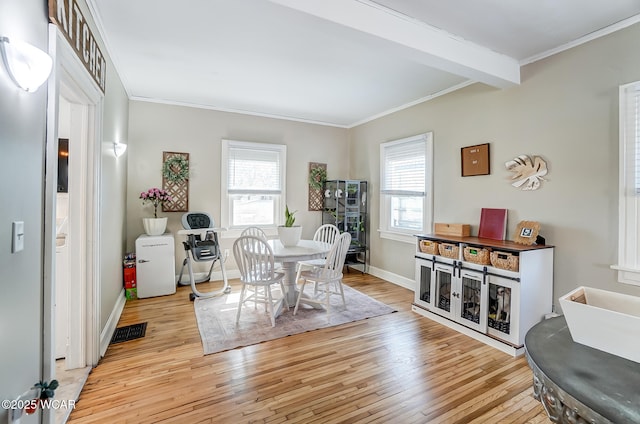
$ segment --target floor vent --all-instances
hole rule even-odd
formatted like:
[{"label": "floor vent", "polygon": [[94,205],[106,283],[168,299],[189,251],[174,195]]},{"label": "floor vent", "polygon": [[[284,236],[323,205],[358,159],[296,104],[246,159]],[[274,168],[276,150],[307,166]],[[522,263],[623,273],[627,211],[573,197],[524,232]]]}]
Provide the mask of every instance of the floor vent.
[{"label": "floor vent", "polygon": [[144,337],[146,332],[147,322],[142,322],[144,323],[140,323],[117,328],[111,340],[110,344],[114,344],[136,339]]}]

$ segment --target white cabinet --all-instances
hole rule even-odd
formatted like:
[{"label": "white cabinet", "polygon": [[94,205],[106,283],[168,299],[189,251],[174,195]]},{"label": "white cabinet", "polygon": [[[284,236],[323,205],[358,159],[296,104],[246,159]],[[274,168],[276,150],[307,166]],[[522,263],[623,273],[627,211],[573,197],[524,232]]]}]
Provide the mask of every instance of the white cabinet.
[{"label": "white cabinet", "polygon": [[487,308],[481,306],[486,302],[487,292],[487,287],[484,274],[477,270],[465,268],[462,261],[449,259],[434,255],[427,257],[416,257],[416,280],[417,286],[414,303],[441,316],[479,331],[485,331],[487,322],[486,315]]},{"label": "white cabinet", "polygon": [[[525,246],[506,241],[498,241],[468,237],[446,237],[425,235],[417,237],[415,260],[416,291],[412,309],[416,312],[456,329],[511,354],[516,355],[523,353],[524,338],[528,330],[552,311],[553,269],[553,246]],[[514,269],[504,269],[490,264],[470,262],[464,258],[465,247],[477,259],[476,252],[481,250],[485,253],[492,251],[502,258],[513,256],[518,266]],[[449,250],[445,252],[449,257],[438,254],[421,252],[420,245],[421,240],[427,240],[445,245]],[[452,258],[451,249],[452,245],[456,250]]]}]

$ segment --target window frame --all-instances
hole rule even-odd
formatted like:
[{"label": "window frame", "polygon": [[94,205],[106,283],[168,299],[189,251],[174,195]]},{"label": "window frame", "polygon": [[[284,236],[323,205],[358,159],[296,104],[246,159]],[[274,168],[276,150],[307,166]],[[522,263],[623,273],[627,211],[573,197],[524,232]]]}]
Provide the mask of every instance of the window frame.
[{"label": "window frame", "polygon": [[231,199],[233,195],[229,193],[228,185],[229,169],[229,155],[230,149],[239,147],[247,149],[264,150],[274,151],[278,153],[280,165],[280,184],[281,188],[278,201],[276,201],[274,213],[274,225],[256,225],[264,230],[267,235],[271,236],[277,234],[277,226],[281,224],[284,213],[286,201],[286,145],[269,143],[242,141],[236,140],[222,139],[221,150],[221,197],[220,201],[221,213],[221,226],[227,230],[222,233],[222,238],[235,238],[239,236],[244,229],[251,225],[232,225],[231,219],[233,211]]},{"label": "window frame", "polygon": [[[381,238],[399,241],[411,244],[415,244],[415,234],[421,233],[430,232],[433,224],[433,132],[425,133],[382,143],[380,145],[380,215],[378,232]],[[402,230],[390,227],[389,223],[392,213],[391,206],[393,194],[384,193],[385,169],[386,154],[385,149],[389,147],[404,144],[413,143],[421,140],[425,142],[425,174],[423,203],[422,230]]]},{"label": "window frame", "polygon": [[640,227],[640,195],[637,177],[640,169],[640,81],[619,86],[619,207],[618,230],[618,253],[617,264],[610,266],[618,273],[618,282],[626,284],[640,286]]}]

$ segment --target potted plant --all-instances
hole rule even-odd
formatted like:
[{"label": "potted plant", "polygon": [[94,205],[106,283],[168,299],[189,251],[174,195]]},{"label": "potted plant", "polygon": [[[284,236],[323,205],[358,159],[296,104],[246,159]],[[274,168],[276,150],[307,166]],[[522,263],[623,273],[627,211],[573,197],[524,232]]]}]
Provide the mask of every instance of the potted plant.
[{"label": "potted plant", "polygon": [[46,400],[54,397],[55,391],[58,387],[59,384],[57,380],[53,379],[49,384],[45,381],[41,381],[35,384],[32,388],[32,390],[38,393],[37,397],[27,402],[24,408],[25,413],[28,415],[34,414],[38,408]]},{"label": "potted plant", "polygon": [[298,225],[294,225],[295,221],[295,213],[298,211],[290,212],[287,205],[285,209],[285,224],[278,227],[278,232],[279,238],[282,243],[285,247],[288,247],[297,245],[301,237],[302,227]]},{"label": "potted plant", "polygon": [[165,231],[167,223],[167,217],[158,218],[157,213],[158,207],[162,205],[165,202],[170,202],[173,200],[170,194],[165,190],[157,188],[151,188],[146,191],[141,193],[139,198],[142,199],[142,204],[151,203],[154,208],[154,218],[143,218],[143,223],[146,234],[154,236],[163,234]]},{"label": "potted plant", "polygon": [[310,170],[309,177],[309,186],[314,190],[322,190],[326,181],[327,177],[327,173],[325,168],[321,167],[315,167]]}]

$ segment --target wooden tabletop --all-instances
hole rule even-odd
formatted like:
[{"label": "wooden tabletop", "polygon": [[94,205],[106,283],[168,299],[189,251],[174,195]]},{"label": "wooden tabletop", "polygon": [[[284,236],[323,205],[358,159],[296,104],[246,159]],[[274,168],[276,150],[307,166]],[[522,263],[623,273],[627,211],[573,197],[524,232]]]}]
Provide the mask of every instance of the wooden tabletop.
[{"label": "wooden tabletop", "polygon": [[520,244],[507,240],[495,240],[486,238],[453,236],[433,234],[419,234],[415,237],[419,238],[437,241],[459,243],[463,243],[473,245],[490,247],[497,250],[517,251],[515,252],[552,248],[555,246],[549,245],[528,245]]}]

